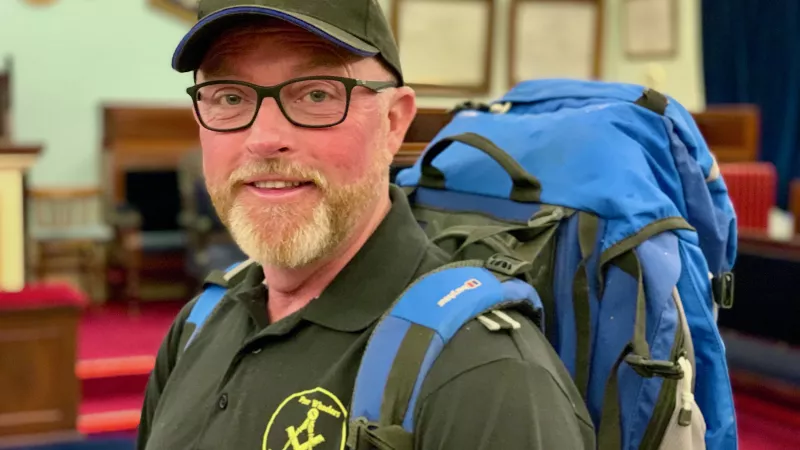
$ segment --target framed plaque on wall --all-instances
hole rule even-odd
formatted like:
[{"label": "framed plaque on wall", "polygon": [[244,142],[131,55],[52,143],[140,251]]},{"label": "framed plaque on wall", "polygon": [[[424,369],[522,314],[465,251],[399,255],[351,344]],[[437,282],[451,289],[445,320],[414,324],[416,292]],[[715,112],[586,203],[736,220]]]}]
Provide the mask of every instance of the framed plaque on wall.
[{"label": "framed plaque on wall", "polygon": [[523,80],[549,78],[598,79],[601,75],[601,67],[603,35],[604,0],[512,0],[509,21],[509,51],[508,68],[509,82],[512,86]]},{"label": "framed plaque on wall", "polygon": [[391,11],[391,22],[398,44],[405,81],[417,91],[424,94],[451,96],[481,95],[489,92],[491,81],[491,70],[493,25],[496,7],[495,0],[393,0]]},{"label": "framed plaque on wall", "polygon": [[676,54],[678,42],[678,8],[676,0],[624,0],[621,21],[623,25],[623,38],[625,53],[629,58],[669,58]]}]

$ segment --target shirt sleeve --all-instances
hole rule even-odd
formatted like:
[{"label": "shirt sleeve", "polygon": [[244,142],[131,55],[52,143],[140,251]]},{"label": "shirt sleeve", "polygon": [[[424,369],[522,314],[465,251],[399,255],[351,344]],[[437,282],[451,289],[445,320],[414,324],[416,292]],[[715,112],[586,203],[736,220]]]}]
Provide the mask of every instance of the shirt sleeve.
[{"label": "shirt sleeve", "polygon": [[177,360],[184,323],[189,311],[189,307],[184,307],[171,326],[161,344],[157,353],[154,366],[147,383],[138,427],[136,449],[142,450],[146,448],[152,425],[153,418],[163,390]]},{"label": "shirt sleeve", "polygon": [[415,450],[470,450],[595,449],[595,433],[583,403],[575,404],[569,395],[545,368],[523,360],[506,358],[489,363],[463,373],[444,384],[424,399],[418,410],[419,414],[416,423]]}]

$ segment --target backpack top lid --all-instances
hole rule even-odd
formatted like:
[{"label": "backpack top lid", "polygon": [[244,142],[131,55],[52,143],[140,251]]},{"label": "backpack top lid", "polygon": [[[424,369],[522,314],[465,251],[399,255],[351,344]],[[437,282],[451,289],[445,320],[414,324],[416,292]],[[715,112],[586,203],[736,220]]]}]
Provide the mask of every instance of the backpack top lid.
[{"label": "backpack top lid", "polygon": [[[503,114],[470,109],[462,110],[432,140],[425,152],[444,137],[470,132],[484,136],[506,152],[541,183],[540,202],[593,212],[607,221],[602,251],[638,233],[646,226],[658,221],[683,219],[698,231],[699,243],[707,254],[714,272],[724,271],[732,267],[736,249],[735,216],[721,177],[716,182],[723,195],[713,198],[706,181],[714,171],[714,159],[685,109],[671,99],[663,116],[633,103],[642,95],[644,88],[627,84],[562,80],[534,80],[520,84],[494,103],[512,102]],[[481,150],[456,141],[435,158],[431,164],[444,174],[446,190],[485,196],[508,199],[513,186],[511,179],[501,166]],[[398,173],[396,180],[400,186],[419,186],[423,158],[419,158],[413,166]],[[690,233],[687,238],[698,239]]]}]

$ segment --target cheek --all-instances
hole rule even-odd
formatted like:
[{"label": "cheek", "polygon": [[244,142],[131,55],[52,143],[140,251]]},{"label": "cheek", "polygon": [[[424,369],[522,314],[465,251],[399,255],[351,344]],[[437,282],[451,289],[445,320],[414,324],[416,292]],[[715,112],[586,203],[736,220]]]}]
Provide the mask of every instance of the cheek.
[{"label": "cheek", "polygon": [[200,132],[200,141],[203,152],[203,169],[204,175],[208,182],[214,184],[224,183],[235,169],[237,162],[237,153],[227,150],[233,148],[241,148],[236,146],[238,142],[235,135],[227,135],[210,132]]},{"label": "cheek", "polygon": [[333,181],[348,182],[362,177],[371,169],[373,160],[378,156],[381,146],[385,146],[383,135],[380,129],[380,122],[374,118],[365,118],[361,120],[350,120],[332,130],[324,140],[317,140],[316,145],[318,152],[317,158],[322,168],[326,168],[327,174]]}]

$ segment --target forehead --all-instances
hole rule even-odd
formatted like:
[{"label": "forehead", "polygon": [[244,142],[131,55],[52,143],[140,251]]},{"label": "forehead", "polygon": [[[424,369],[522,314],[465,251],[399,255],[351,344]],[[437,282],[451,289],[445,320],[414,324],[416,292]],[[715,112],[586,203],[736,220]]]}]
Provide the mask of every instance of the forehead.
[{"label": "forehead", "polygon": [[349,71],[349,67],[357,60],[356,56],[305,30],[282,22],[268,22],[227,30],[211,45],[198,71],[202,78],[241,77],[247,78],[269,76],[273,76],[277,79],[308,75],[323,74],[343,75]]}]

